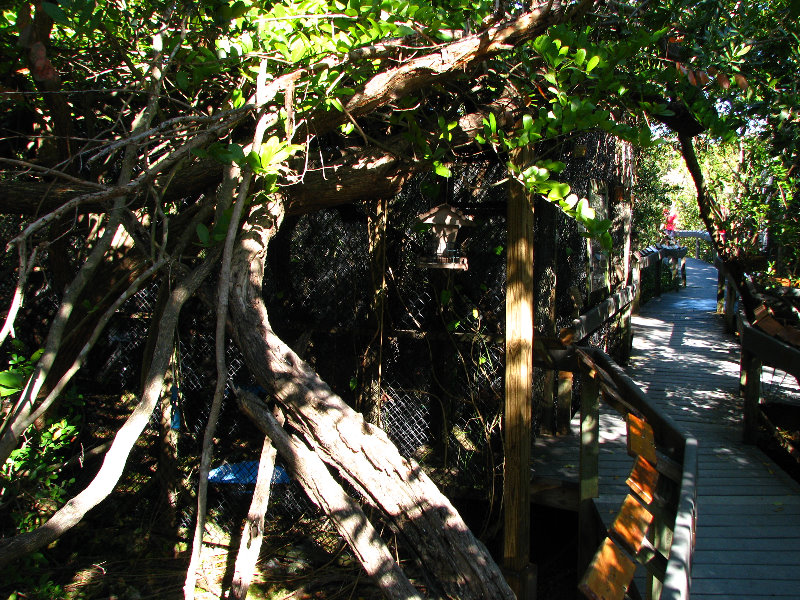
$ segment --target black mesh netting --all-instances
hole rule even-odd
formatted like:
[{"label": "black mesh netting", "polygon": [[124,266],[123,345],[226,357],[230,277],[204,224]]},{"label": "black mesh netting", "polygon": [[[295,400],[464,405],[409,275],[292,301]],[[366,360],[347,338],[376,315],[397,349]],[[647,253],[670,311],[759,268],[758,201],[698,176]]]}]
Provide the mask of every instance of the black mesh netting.
[{"label": "black mesh netting", "polygon": [[[476,163],[457,166],[448,181],[429,175],[414,177],[390,203],[386,234],[384,328],[379,340],[365,206],[347,206],[287,219],[270,247],[264,291],[272,324],[278,334],[302,355],[339,396],[360,409],[366,400],[379,403],[381,424],[404,456],[416,458],[447,493],[489,497],[502,473],[501,417],[503,397],[507,170],[499,163]],[[168,429],[177,441],[177,467],[181,475],[178,520],[188,531],[193,520],[198,457],[214,386],[214,315],[197,300],[184,307],[175,348],[175,380],[162,407],[168,416],[155,415],[135,458],[150,474],[157,472],[160,440]],[[259,394],[233,342],[227,343],[228,387],[218,426],[209,500],[208,535],[224,537],[237,533],[250,501],[263,437],[239,412],[231,398],[231,385],[248,386]],[[149,321],[158,299],[158,284],[151,285],[131,299],[110,326],[103,345],[94,354],[96,380],[109,393],[138,390]],[[587,307],[587,245],[576,223],[560,213],[556,217],[558,236],[552,239],[557,257],[556,326],[563,326]],[[431,269],[419,264],[432,251],[431,233],[417,227],[417,216],[444,202],[472,216],[475,226],[460,230],[455,250],[468,261],[469,270]],[[280,465],[273,482],[269,512],[296,516],[313,510],[310,503]],[[582,194],[591,187],[582,160],[566,161],[575,192]],[[590,157],[608,151],[599,139],[589,136]],[[364,357],[380,356],[380,390],[370,387],[379,370]],[[123,485],[134,487],[144,480],[133,472]],[[109,417],[108,437],[124,411]],[[611,167],[604,167],[592,176],[612,178]],[[153,508],[139,501],[134,508],[145,514]]]}]

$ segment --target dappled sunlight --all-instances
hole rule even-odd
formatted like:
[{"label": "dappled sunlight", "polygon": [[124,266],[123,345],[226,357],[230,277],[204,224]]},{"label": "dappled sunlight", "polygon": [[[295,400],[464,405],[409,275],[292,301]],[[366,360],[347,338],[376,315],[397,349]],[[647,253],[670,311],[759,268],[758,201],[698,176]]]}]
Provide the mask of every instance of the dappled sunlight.
[{"label": "dappled sunlight", "polygon": [[694,263],[688,263],[690,286],[679,291],[666,293],[656,302],[647,303],[635,318],[634,354],[630,362],[629,372],[632,378],[639,383],[645,393],[683,426],[693,432],[700,424],[714,424],[735,427],[740,423],[742,407],[738,391],[739,379],[739,350],[733,337],[724,334],[722,320],[713,313],[716,307],[716,279],[710,275],[693,276],[698,272],[705,273],[708,269]]}]

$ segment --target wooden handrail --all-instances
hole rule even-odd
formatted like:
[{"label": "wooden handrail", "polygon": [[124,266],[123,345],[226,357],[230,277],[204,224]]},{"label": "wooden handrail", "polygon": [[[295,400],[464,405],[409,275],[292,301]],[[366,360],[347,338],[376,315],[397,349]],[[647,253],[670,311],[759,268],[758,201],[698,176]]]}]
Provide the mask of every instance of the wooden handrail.
[{"label": "wooden handrail", "polygon": [[574,319],[572,325],[561,330],[559,336],[562,342],[566,345],[582,341],[625,308],[632,303],[639,288],[636,284],[631,284],[621,290],[578,318]]},{"label": "wooden handrail", "polygon": [[739,327],[741,347],[757,356],[763,363],[786,372],[800,379],[800,349],[785,342],[751,325],[740,317]]},{"label": "wooden handrail", "polygon": [[763,414],[759,408],[761,397],[761,374],[764,364],[786,372],[800,380],[800,348],[788,343],[761,328],[772,330],[764,325],[770,319],[777,330],[772,333],[782,334],[778,323],[764,310],[767,318],[756,323],[761,323],[762,327],[751,325],[743,314],[737,314],[734,306],[736,295],[734,282],[721,260],[716,258],[714,264],[719,273],[719,288],[724,287],[724,293],[718,290],[718,295],[724,298],[723,314],[728,332],[739,331],[740,353],[741,390],[743,397],[743,442],[748,443],[756,443]]},{"label": "wooden handrail", "polygon": [[703,240],[711,243],[711,238],[710,234],[706,231],[697,231],[679,230],[675,230],[673,235],[677,238],[694,238]]},{"label": "wooden handrail", "polygon": [[636,264],[631,283],[579,317],[573,320],[571,325],[562,329],[559,334],[561,341],[566,345],[581,342],[630,306],[637,305],[641,291],[640,276],[641,269],[657,266],[659,271],[656,275],[657,279],[657,293],[660,293],[660,269],[661,261],[665,258],[676,260],[684,258],[688,250],[684,247],[651,246],[641,251],[635,252],[632,257]]},{"label": "wooden handrail", "polygon": [[[646,458],[638,457],[634,470],[638,477],[644,462],[654,475],[662,475],[677,492],[660,499],[662,505],[643,511],[648,523],[636,524],[659,531],[668,528],[672,533],[672,543],[666,548],[660,541],[664,536],[658,535],[648,557],[637,556],[638,548],[627,548],[616,532],[610,534],[617,544],[607,538],[592,561],[579,587],[588,596],[609,593],[615,595],[628,584],[606,569],[611,555],[624,562],[635,559],[645,562],[649,573],[657,581],[652,587],[650,597],[674,600],[685,600],[689,598],[691,563],[696,517],[697,440],[684,435],[671,418],[652,402],[613,359],[600,349],[589,346],[575,346],[576,342],[584,340],[610,320],[622,313],[629,319],[632,306],[638,304],[641,270],[655,265],[659,284],[661,263],[665,257],[674,261],[684,258],[688,249],[680,247],[652,247],[634,254],[633,282],[574,321],[560,332],[561,341],[574,350],[576,358],[572,367],[584,377],[581,405],[581,470],[579,520],[583,518],[587,504],[599,493],[598,480],[599,441],[597,403],[600,398],[623,415],[631,414],[641,419],[652,432],[654,447]],[[617,517],[632,523],[631,503],[626,501]],[[636,493],[636,484],[631,473],[632,488]],[[645,503],[653,501],[652,495],[646,495]]]},{"label": "wooden handrail", "polygon": [[[623,414],[636,414],[651,429],[656,451],[654,456],[648,456],[648,461],[655,462],[654,467],[677,485],[678,493],[659,512],[658,526],[672,531],[672,543],[667,547],[657,548],[656,557],[667,557],[666,568],[657,560],[647,566],[651,575],[660,581],[660,585],[654,586],[655,597],[672,600],[688,600],[691,581],[691,564],[696,520],[697,440],[684,435],[669,416],[649,399],[612,358],[596,347],[576,347],[583,374],[599,383],[600,396],[612,407]],[[600,445],[597,436],[582,436],[581,456],[598,457],[600,452],[582,449],[585,443]],[[598,577],[587,572],[582,584],[585,593],[592,594],[587,588]],[[582,477],[585,469],[594,476],[596,465],[581,465]],[[588,570],[601,568],[601,562],[597,557]]]}]

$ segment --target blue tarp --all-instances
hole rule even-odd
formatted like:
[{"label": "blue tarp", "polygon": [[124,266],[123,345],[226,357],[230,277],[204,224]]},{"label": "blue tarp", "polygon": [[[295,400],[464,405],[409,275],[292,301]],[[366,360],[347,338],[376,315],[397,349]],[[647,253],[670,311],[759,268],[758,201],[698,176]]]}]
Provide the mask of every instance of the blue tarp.
[{"label": "blue tarp", "polygon": [[[224,464],[209,471],[209,482],[227,484],[254,485],[256,482],[258,471],[258,461],[247,461],[231,464]],[[290,482],[290,478],[283,468],[279,465],[275,465],[272,477],[272,484],[285,484]]]}]

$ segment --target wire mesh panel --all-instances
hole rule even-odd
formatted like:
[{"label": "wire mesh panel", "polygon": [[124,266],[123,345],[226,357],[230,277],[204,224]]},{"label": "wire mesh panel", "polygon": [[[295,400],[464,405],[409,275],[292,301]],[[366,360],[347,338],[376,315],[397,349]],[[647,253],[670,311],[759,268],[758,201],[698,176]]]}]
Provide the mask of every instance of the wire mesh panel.
[{"label": "wire mesh panel", "polygon": [[[323,210],[313,214],[288,218],[270,247],[263,291],[273,327],[345,401],[355,406],[360,398],[376,394],[367,371],[376,367],[368,359],[380,346],[380,423],[404,456],[415,458],[448,493],[489,495],[502,474],[501,417],[503,413],[506,219],[506,169],[501,163],[456,164],[448,181],[428,174],[413,178],[390,204],[386,231],[385,290],[379,291],[372,279],[366,208],[359,206]],[[192,519],[197,459],[215,385],[214,314],[198,302],[184,308],[175,345],[172,399],[161,405],[172,414],[166,422],[158,415],[151,424],[153,439],[163,436],[165,427],[174,429],[184,489],[181,514],[185,527]],[[240,526],[253,486],[263,436],[239,412],[231,398],[231,385],[249,386],[258,393],[233,342],[227,342],[228,385],[217,429],[211,485],[208,535],[230,536]],[[147,334],[143,318],[153,312],[159,287],[154,284],[131,299],[110,329],[102,351],[101,379],[119,389],[136,388]],[[575,222],[558,213],[556,322],[564,326],[586,306],[586,245]],[[426,269],[419,259],[429,250],[429,233],[418,227],[417,216],[444,202],[471,216],[476,226],[462,228],[456,239],[458,253],[467,258],[469,270]],[[269,509],[295,515],[309,512],[312,507],[295,482],[274,482]],[[377,293],[383,294],[383,326],[373,310]],[[567,167],[580,174],[579,161]],[[578,176],[575,190],[583,185]]]}]

